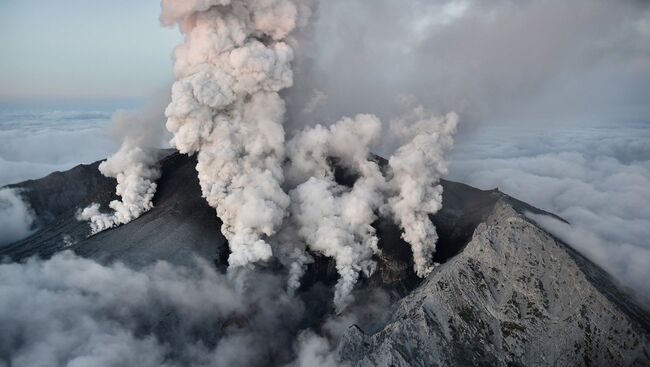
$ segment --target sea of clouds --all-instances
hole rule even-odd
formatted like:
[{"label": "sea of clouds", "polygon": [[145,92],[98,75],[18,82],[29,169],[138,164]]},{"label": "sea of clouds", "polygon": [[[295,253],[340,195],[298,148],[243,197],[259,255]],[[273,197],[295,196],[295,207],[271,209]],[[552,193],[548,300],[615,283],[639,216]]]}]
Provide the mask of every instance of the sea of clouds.
[{"label": "sea of clouds", "polygon": [[[373,301],[352,306],[350,312],[327,319],[323,325],[310,325],[311,315],[304,301],[284,293],[282,277],[271,274],[247,274],[240,280],[228,278],[200,260],[192,269],[164,263],[153,264],[143,269],[132,269],[120,264],[102,265],[66,252],[46,261],[33,259],[25,264],[0,264],[0,284],[3,300],[0,304],[0,322],[5,326],[0,333],[0,365],[30,366],[47,365],[54,360],[66,360],[72,365],[113,365],[117,364],[160,365],[243,365],[262,363],[270,358],[292,365],[336,365],[333,347],[343,332],[352,324],[362,324],[370,328],[386,315],[388,300],[384,294],[362,295]],[[648,294],[650,287],[645,280],[650,274],[647,265],[650,261],[650,207],[650,124],[606,124],[598,125],[548,126],[544,128],[505,125],[475,130],[460,136],[452,157],[449,178],[485,189],[497,187],[503,192],[567,219],[570,225],[545,216],[534,216],[537,222],[613,274],[622,284],[635,290],[639,295]],[[5,189],[0,192],[0,222],[20,227],[16,208],[29,212],[29,208],[16,202]],[[61,136],[65,136],[77,122],[61,127]],[[99,127],[89,139],[102,140]],[[3,212],[6,202],[13,202],[15,209]],[[362,320],[370,306],[373,320]],[[43,175],[35,169],[25,177]],[[38,135],[53,127],[45,125],[44,131],[32,130]]]},{"label": "sea of clouds", "polygon": [[45,176],[55,171],[61,171],[69,169],[80,163],[88,163],[104,158],[116,149],[117,145],[114,141],[108,138],[104,131],[110,123],[112,109],[80,108],[56,108],[13,106],[0,106],[0,246],[8,244],[25,237],[34,231],[32,210],[22,201],[19,190],[2,188],[7,185]]},{"label": "sea of clouds", "polygon": [[116,149],[116,143],[105,136],[102,131],[109,125],[112,111],[73,109],[21,108],[0,107],[0,177],[0,186],[42,177],[54,171],[69,169],[80,163],[88,163],[104,158]]},{"label": "sea of clouds", "polygon": [[[565,218],[570,225],[545,216],[533,216],[538,223],[610,272],[624,285],[643,295],[649,293],[650,242],[650,124],[619,122],[618,117],[642,122],[648,115],[650,8],[642,1],[616,2],[574,1],[514,2],[507,0],[484,2],[458,1],[329,0],[316,12],[312,32],[296,51],[296,86],[286,93],[290,119],[287,126],[330,121],[361,112],[371,112],[387,118],[396,116],[391,101],[400,94],[414,94],[424,105],[444,113],[453,110],[460,114],[460,134],[452,157],[449,178],[485,189],[497,187],[503,192]],[[369,331],[388,309],[386,295],[359,296],[369,301],[316,327],[308,322],[314,307],[281,291],[283,280],[272,274],[254,274],[247,291],[241,291],[241,283],[200,262],[191,269],[160,263],[138,270],[119,264],[100,264],[65,251],[49,260],[33,259],[24,264],[0,263],[0,366],[98,365],[258,365],[274,358],[275,364],[336,365],[331,347],[349,325],[356,324]],[[107,157],[119,146],[104,134],[114,109],[76,108],[21,108],[0,109],[0,187]],[[20,191],[0,189],[0,246],[33,232],[31,209],[20,200]],[[518,122],[506,125],[488,123],[500,119]],[[555,124],[534,120],[552,118]]]},{"label": "sea of clouds", "polygon": [[650,295],[650,284],[646,281],[650,275],[650,205],[650,123],[612,123],[563,126],[554,125],[540,126],[493,126],[475,131],[461,139],[452,158],[450,178],[484,189],[498,188],[502,191],[541,209],[557,214],[568,221],[569,225],[549,217],[533,217],[538,223],[611,273],[624,285],[637,291],[639,296]]},{"label": "sea of clouds", "polygon": [[322,316],[323,307],[313,306],[326,304],[330,297],[326,289],[296,297],[287,294],[282,276],[264,271],[243,270],[226,274],[218,272],[213,265],[198,259],[192,267],[177,266],[162,261],[136,270],[120,263],[105,265],[75,255],[69,251],[64,251],[47,260],[33,258],[24,263],[0,263],[0,324],[0,366],[30,367],[60,365],[75,366],[235,366],[283,365],[290,366],[338,366],[330,340],[338,340],[350,325],[356,325],[370,331],[385,322],[390,310],[388,295],[380,291],[359,291],[358,299],[343,314],[329,316],[321,323],[315,324]]},{"label": "sea of clouds", "polygon": [[[611,123],[607,124],[548,125],[543,128],[537,124],[513,125],[509,124],[480,127],[459,136],[451,160],[449,179],[460,181],[484,189],[498,188],[508,194],[566,219],[570,225],[547,218],[536,218],[539,223],[611,273],[620,281],[641,295],[650,293],[650,285],[645,281],[650,275],[647,265],[650,261],[650,208],[647,204],[650,200],[650,123]],[[0,116],[0,185],[41,177],[53,171],[69,169],[75,165],[104,158],[116,149],[116,143],[105,135],[105,130],[110,122],[110,112],[66,111],[4,112]],[[7,244],[31,234],[34,230],[31,209],[20,199],[18,190],[0,189],[0,244]]]}]

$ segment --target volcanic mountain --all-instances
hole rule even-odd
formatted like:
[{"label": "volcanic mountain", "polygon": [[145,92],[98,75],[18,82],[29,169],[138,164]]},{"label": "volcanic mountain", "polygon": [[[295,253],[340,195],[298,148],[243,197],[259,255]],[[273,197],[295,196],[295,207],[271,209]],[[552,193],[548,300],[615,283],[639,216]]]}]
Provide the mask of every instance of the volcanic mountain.
[{"label": "volcanic mountain", "polygon": [[[359,289],[380,289],[391,295],[388,317],[370,330],[354,325],[347,329],[334,349],[337,362],[360,366],[521,365],[650,365],[650,315],[602,269],[538,226],[527,213],[554,216],[496,190],[483,191],[457,182],[443,181],[443,209],[432,217],[440,237],[434,261],[441,264],[426,278],[421,280],[413,273],[411,248],[400,238],[400,229],[387,218],[375,222],[382,252],[376,259],[378,266],[373,275],[358,284]],[[29,237],[0,249],[0,255],[10,261],[21,262],[33,256],[48,258],[61,251],[70,250],[81,256],[106,264],[118,261],[135,268],[144,267],[160,260],[191,267],[195,256],[203,258],[219,269],[225,269],[229,252],[227,242],[219,230],[221,222],[202,197],[195,171],[196,159],[168,150],[161,153],[162,174],[154,201],[154,209],[128,224],[89,237],[89,225],[76,219],[76,211],[94,202],[104,206],[114,198],[115,180],[103,177],[98,170],[98,162],[10,186],[18,190],[35,214],[38,230]],[[300,292],[304,295],[330,291],[338,276],[332,260],[318,256],[305,275]],[[331,303],[322,301],[310,322],[314,325],[334,311]],[[339,169],[336,180],[343,184],[353,183],[356,178]],[[283,271],[277,264],[267,264],[268,268]],[[328,295],[316,297],[320,300],[332,299]]]}]

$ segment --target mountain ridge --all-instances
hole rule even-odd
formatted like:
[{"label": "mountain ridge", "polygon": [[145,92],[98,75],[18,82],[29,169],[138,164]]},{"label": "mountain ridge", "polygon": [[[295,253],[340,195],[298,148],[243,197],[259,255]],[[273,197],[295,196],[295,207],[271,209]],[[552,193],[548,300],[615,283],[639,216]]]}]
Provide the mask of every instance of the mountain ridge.
[{"label": "mountain ridge", "polygon": [[[337,350],[339,359],[355,365],[375,364],[384,359],[403,365],[416,361],[428,365],[461,364],[540,364],[542,360],[589,365],[616,363],[627,365],[650,363],[648,341],[650,318],[647,312],[604,271],[566,244],[537,226],[525,213],[548,215],[561,219],[496,190],[480,190],[464,184],[443,180],[443,209],[432,217],[440,238],[434,260],[442,264],[426,279],[417,278],[413,272],[410,248],[400,237],[400,229],[388,219],[380,218],[375,223],[382,253],[376,257],[378,268],[371,278],[360,281],[359,288],[388,290],[394,299],[392,317],[383,329],[371,335],[352,327],[342,338]],[[95,201],[104,206],[114,198],[114,180],[103,177],[97,169],[98,162],[10,186],[18,190],[35,212],[40,229],[29,237],[0,249],[0,256],[15,261],[22,261],[32,256],[49,257],[63,250],[73,250],[76,254],[104,263],[119,261],[137,268],[162,260],[181,265],[191,265],[193,257],[198,256],[224,269],[229,251],[226,241],[219,231],[220,222],[214,210],[202,199],[195,170],[195,159],[168,150],[161,153],[162,174],[154,201],[154,209],[130,223],[89,237],[88,223],[76,220],[76,211]],[[551,290],[558,268],[544,268],[547,250],[576,276],[567,277],[567,287],[585,291],[589,319],[578,322],[576,314],[568,313],[577,320],[571,326],[573,340],[580,348],[572,351],[582,359],[562,359],[567,352],[553,354],[548,350],[535,351],[534,345],[544,333],[556,332],[548,316],[566,313],[566,307],[548,308],[550,304],[561,304],[570,293],[558,291],[557,296],[542,296],[537,280],[543,282]],[[330,286],[337,280],[337,273],[330,258],[317,257],[303,279],[302,291],[307,291],[319,283]],[[494,297],[493,282],[505,289],[517,289],[516,304],[529,302],[540,320],[527,321],[504,301],[505,296]],[[605,323],[634,337],[628,343],[609,340],[603,331]],[[442,278],[459,289],[470,289],[461,299],[447,292],[432,280]],[[525,282],[517,278],[492,276],[492,266],[503,274],[516,269],[535,281]],[[399,340],[415,341],[421,339],[429,340],[423,355],[409,346],[400,345]],[[424,308],[419,305],[435,295],[443,299]],[[489,321],[492,335],[483,334],[481,324]],[[492,248],[497,241],[503,246],[498,252]],[[599,354],[599,350],[612,350],[611,355]],[[460,273],[472,275],[460,282]],[[483,251],[492,253],[492,257],[482,258]],[[501,256],[505,252],[513,258],[507,261]],[[404,328],[418,332],[400,334]],[[439,359],[427,359],[429,354],[435,354]],[[342,173],[340,180],[351,179]],[[458,333],[450,333],[452,324]],[[378,335],[387,336],[380,343]],[[605,305],[599,309],[593,309],[594,305]],[[519,250],[530,247],[528,253]],[[474,349],[465,346],[474,343]]]},{"label": "mountain ridge", "polygon": [[637,309],[639,317],[619,318],[620,299],[616,303],[601,292],[603,282],[597,286],[582,272],[574,271],[574,258],[553,238],[515,210],[505,200],[497,203],[494,211],[487,220],[479,225],[466,249],[448,262],[439,266],[417,289],[396,303],[395,309],[386,326],[378,332],[367,334],[358,327],[350,328],[339,345],[338,354],[341,359],[360,366],[465,365],[505,366],[512,365],[646,365],[648,361],[648,315]]}]

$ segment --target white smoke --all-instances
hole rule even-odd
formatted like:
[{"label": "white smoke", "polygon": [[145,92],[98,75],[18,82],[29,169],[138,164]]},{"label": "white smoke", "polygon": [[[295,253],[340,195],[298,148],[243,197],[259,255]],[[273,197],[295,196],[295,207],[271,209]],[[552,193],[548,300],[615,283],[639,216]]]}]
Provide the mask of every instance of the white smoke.
[{"label": "white smoke", "polygon": [[270,259],[272,251],[266,239],[276,233],[282,222],[290,199],[282,189],[283,175],[281,165],[284,158],[284,128],[285,105],[278,92],[293,85],[293,76],[290,66],[293,55],[291,47],[284,41],[299,20],[298,7],[290,0],[251,1],[238,0],[200,1],[181,1],[163,0],[161,21],[168,26],[178,23],[185,36],[185,42],[176,49],[174,69],[177,80],[172,89],[172,101],[166,110],[168,130],[174,134],[171,144],[182,153],[191,154],[198,152],[197,169],[203,195],[211,206],[215,207],[223,223],[222,231],[229,242],[231,253],[229,260],[230,266],[241,266]]},{"label": "white smoke", "polygon": [[[223,222],[222,231],[232,249],[229,259],[230,269],[269,260],[274,256],[289,269],[288,285],[290,293],[297,289],[307,264],[314,262],[310,252],[333,258],[340,278],[336,286],[334,303],[340,312],[351,300],[351,293],[360,275],[370,276],[376,268],[372,256],[379,253],[377,236],[372,225],[382,207],[386,206],[405,231],[404,237],[413,247],[417,272],[421,277],[428,273],[436,239],[435,229],[427,217],[441,208],[441,188],[437,182],[446,169],[442,154],[450,147],[456,121],[454,115],[442,120],[426,115],[423,108],[417,109],[410,115],[393,123],[395,132],[404,140],[412,140],[391,159],[391,175],[388,184],[378,164],[370,159],[370,148],[380,139],[381,123],[374,115],[358,115],[354,119],[346,118],[328,127],[319,125],[299,131],[285,146],[285,103],[279,93],[293,84],[292,60],[294,40],[288,36],[298,25],[304,25],[310,11],[307,3],[287,0],[163,0],[161,22],[166,25],[178,24],[186,39],[174,52],[174,72],[177,79],[172,88],[172,100],[166,110],[167,128],[174,135],[170,143],[184,154],[197,154],[197,172],[203,195]],[[346,186],[335,179],[335,166],[356,178]],[[327,96],[317,90],[313,100],[306,108],[313,111]],[[387,193],[393,196],[386,202]]]},{"label": "white smoke", "polygon": [[304,330],[297,335],[294,347],[296,354],[295,361],[289,366],[302,367],[318,366],[322,367],[331,366],[348,366],[340,360],[340,351],[337,346],[342,337],[349,331],[350,327],[358,328],[369,333],[377,332],[386,325],[391,314],[391,297],[385,292],[375,287],[358,291],[357,302],[350,304],[343,314],[331,315],[326,318],[320,329],[320,335],[313,330]]},{"label": "white smoke", "polygon": [[442,206],[442,187],[439,183],[440,178],[447,174],[447,162],[444,155],[453,145],[453,138],[459,118],[455,113],[451,113],[443,118],[432,115],[420,105],[401,118],[391,121],[391,130],[398,137],[411,140],[399,148],[389,160],[391,178],[389,182],[393,192],[384,211],[390,212],[403,231],[402,238],[411,245],[414,262],[414,270],[418,276],[423,277],[429,274],[433,268],[432,260],[438,236],[429,216],[439,211]]},{"label": "white smoke", "polygon": [[335,354],[332,350],[330,343],[326,338],[318,335],[311,330],[307,330],[300,334],[297,339],[297,344],[295,348],[297,351],[297,357],[291,366],[300,367],[345,367],[349,365],[343,364],[338,361]]},{"label": "white smoke", "polygon": [[[403,230],[403,238],[411,245],[414,259],[414,270],[418,276],[424,277],[431,271],[437,236],[435,228],[429,217],[442,207],[442,188],[438,179],[448,171],[444,155],[452,146],[458,118],[453,112],[445,117],[436,117],[421,106],[412,107],[409,103],[410,112],[391,122],[391,130],[396,139],[405,142],[389,160],[388,179],[384,177],[377,163],[370,159],[370,149],[380,139],[382,122],[374,115],[358,115],[354,119],[346,118],[326,128],[320,125],[304,129],[286,144],[289,162],[285,168],[286,178],[291,197],[290,216],[279,237],[276,254],[289,270],[289,289],[300,286],[299,280],[311,259],[305,248],[334,259],[340,277],[336,286],[334,302],[339,312],[351,301],[350,294],[361,273],[369,277],[376,268],[372,256],[379,253],[377,236],[372,225],[380,210],[393,217]],[[347,187],[335,179],[335,165],[356,180]]]},{"label": "white smoke", "polygon": [[[350,300],[350,294],[361,272],[368,276],[374,272],[375,264],[370,257],[380,252],[377,246],[378,240],[372,224],[377,218],[376,214],[383,201],[383,188],[385,182],[377,163],[369,160],[370,148],[379,138],[382,123],[373,115],[358,115],[354,119],[346,118],[326,128],[320,125],[300,131],[288,144],[287,150],[291,161],[287,168],[288,182],[296,185],[291,191],[290,221],[297,229],[296,235],[305,241],[310,250],[334,259],[340,278],[336,286],[334,302],[339,312]],[[359,176],[350,188],[336,182],[332,160],[336,160],[339,166],[353,174]],[[290,271],[299,271],[305,267],[300,262],[307,258],[299,256],[290,267]],[[301,274],[292,273],[292,281]]]},{"label": "white smoke", "polygon": [[155,182],[160,176],[160,169],[158,165],[160,147],[163,134],[162,124],[163,118],[160,108],[156,102],[142,110],[132,112],[118,109],[113,115],[113,123],[109,130],[109,134],[121,140],[122,144],[117,152],[99,165],[99,170],[105,176],[117,179],[116,193],[121,199],[110,202],[109,207],[114,211],[110,213],[100,213],[100,205],[95,203],[84,209],[78,214],[78,219],[90,221],[92,234],[130,222],[153,208],[153,198],[157,187]]}]

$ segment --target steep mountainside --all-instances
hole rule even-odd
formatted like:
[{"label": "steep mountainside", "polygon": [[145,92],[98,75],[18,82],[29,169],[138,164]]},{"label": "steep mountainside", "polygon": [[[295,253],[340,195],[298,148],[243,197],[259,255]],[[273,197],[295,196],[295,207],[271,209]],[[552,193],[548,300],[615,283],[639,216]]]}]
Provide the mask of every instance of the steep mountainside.
[{"label": "steep mountainside", "polygon": [[[379,332],[368,335],[358,328],[350,328],[337,350],[341,359],[357,365],[370,366],[408,366],[477,365],[494,366],[523,365],[527,366],[544,365],[572,366],[577,365],[645,365],[649,364],[647,335],[648,317],[642,313],[625,318],[617,305],[604,296],[585,274],[565,246],[537,227],[514,209],[505,199],[498,202],[490,217],[478,226],[471,241],[461,253],[436,269],[416,290],[398,302],[389,323]],[[601,282],[600,286],[612,286]]]},{"label": "steep mountainside", "polygon": [[[171,154],[162,159],[163,174],[158,183],[158,191],[154,200],[155,209],[128,225],[106,231],[90,237],[88,223],[76,220],[77,211],[93,202],[99,202],[105,209],[110,201],[114,199],[115,181],[102,176],[97,169],[98,163],[78,166],[64,173],[54,173],[40,180],[24,182],[13,187],[26,189],[21,192],[36,213],[41,229],[30,237],[0,250],[0,254],[8,256],[16,260],[35,255],[47,257],[66,248],[73,249],[76,253],[102,261],[120,260],[133,265],[145,265],[157,260],[166,260],[176,263],[191,260],[193,254],[212,260],[218,255],[219,251],[226,248],[225,241],[219,230],[220,223],[213,209],[202,199],[192,159],[178,154]],[[59,191],[70,194],[51,194]]]},{"label": "steep mountainside", "polygon": [[[483,191],[458,183],[444,181],[444,207],[433,219],[440,237],[435,260],[441,264],[428,278],[421,280],[413,274],[410,248],[400,237],[400,230],[390,220],[380,219],[376,224],[382,251],[375,274],[358,286],[389,290],[394,300],[388,323],[371,332],[351,326],[337,348],[338,359],[354,365],[581,365],[648,365],[650,318],[604,271],[540,228],[525,216],[527,212],[550,215],[495,190]],[[155,208],[132,223],[89,237],[89,224],[75,220],[76,210],[97,201],[104,206],[114,197],[114,181],[100,176],[96,164],[79,166],[67,172],[52,174],[42,179],[16,184],[36,214],[40,229],[28,238],[0,249],[0,255],[18,262],[32,256],[48,257],[64,249],[71,249],[78,254],[102,262],[121,261],[136,267],[160,260],[189,265],[193,256],[200,256],[220,267],[225,266],[228,250],[227,243],[219,231],[220,221],[201,197],[195,170],[195,159],[168,151],[161,162],[163,172],[154,201]],[[338,276],[331,260],[318,257],[303,281],[303,291],[317,283],[333,284]],[[336,178],[343,182],[354,179],[341,173]]]},{"label": "steep mountainside", "polygon": [[[90,237],[88,224],[75,219],[77,210],[97,201],[104,209],[114,197],[114,180],[103,177],[97,169],[98,163],[78,166],[66,172],[56,172],[42,179],[29,181],[11,186],[19,189],[36,214],[41,229],[28,238],[1,249],[0,254],[16,260],[35,255],[47,257],[65,248],[72,248],[79,254],[101,260],[120,260],[132,264],[145,264],[158,259],[178,262],[188,258],[181,254],[185,252],[199,255],[210,260],[222,259],[223,252],[228,250],[225,241],[219,230],[221,223],[213,209],[202,199],[195,169],[196,159],[175,153],[168,155],[161,160],[163,174],[158,183],[158,190],[154,199],[154,209],[128,225],[109,230]],[[487,215],[496,202],[503,194],[497,191],[482,191],[463,184],[443,180],[445,206],[434,218],[440,238],[435,261],[442,262],[459,252],[469,240],[474,229]],[[388,220],[378,220],[377,226],[385,257],[390,258],[400,270],[396,276],[411,269],[411,255],[409,246],[400,238],[400,229]],[[352,179],[341,175],[341,180]]]}]

